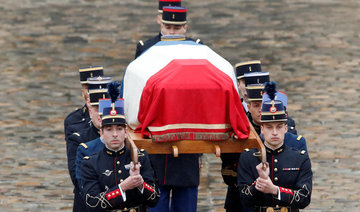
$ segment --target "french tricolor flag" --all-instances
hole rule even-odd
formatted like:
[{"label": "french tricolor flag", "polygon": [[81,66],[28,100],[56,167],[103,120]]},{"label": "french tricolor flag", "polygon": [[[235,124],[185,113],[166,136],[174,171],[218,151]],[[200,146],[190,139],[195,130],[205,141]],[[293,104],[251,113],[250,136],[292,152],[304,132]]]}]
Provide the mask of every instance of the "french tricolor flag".
[{"label": "french tricolor flag", "polygon": [[179,140],[206,140],[219,141],[228,139],[233,132],[241,139],[249,138],[250,128],[238,93],[236,77],[231,64],[212,50],[207,46],[188,40],[186,41],[160,41],[127,66],[124,78],[124,99],[125,114],[128,125],[137,132],[141,132],[144,137],[151,135],[154,140],[160,142]]}]

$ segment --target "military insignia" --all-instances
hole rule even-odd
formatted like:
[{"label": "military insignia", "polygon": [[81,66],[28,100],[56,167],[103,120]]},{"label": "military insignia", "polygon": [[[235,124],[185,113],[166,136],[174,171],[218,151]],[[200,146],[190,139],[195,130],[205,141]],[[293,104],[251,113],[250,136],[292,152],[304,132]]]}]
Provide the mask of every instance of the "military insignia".
[{"label": "military insignia", "polygon": [[76,132],[72,133],[80,137],[80,134]]},{"label": "military insignia", "polygon": [[300,153],[303,155],[306,153],[305,149],[304,151],[303,149]]},{"label": "military insignia", "polygon": [[114,109],[113,108],[110,112],[110,115],[113,116],[117,115],[117,111]]},{"label": "military insignia", "polygon": [[300,168],[283,168],[283,171],[296,171],[300,170]]},{"label": "military insignia", "polygon": [[126,164],[125,166],[124,164],[124,168],[127,170],[131,169],[130,168],[130,164]]},{"label": "military insignia", "polygon": [[172,14],[172,19],[175,19],[175,14]]},{"label": "military insignia", "polygon": [[101,81],[103,78],[100,76],[98,76],[97,79],[99,81]]},{"label": "military insignia", "polygon": [[141,46],[144,46],[144,43],[141,39],[139,42]]},{"label": "military insignia", "polygon": [[[300,134],[297,138],[298,141],[301,140],[302,136]],[[292,128],[293,128],[293,127],[292,126]]]},{"label": "military insignia", "polygon": [[90,76],[93,77],[93,73],[90,73]]},{"label": "military insignia", "polygon": [[251,66],[249,66],[249,72],[253,71],[252,70]]},{"label": "military insignia", "polygon": [[110,176],[113,171],[107,170],[103,173],[101,173],[107,176]]},{"label": "military insignia", "polygon": [[272,113],[276,113],[277,112],[277,108],[275,106],[271,106],[273,107],[270,107],[269,112]]},{"label": "military insignia", "polygon": [[85,156],[84,155],[83,159],[87,160],[91,158],[89,156]]},{"label": "military insignia", "polygon": [[84,143],[79,144],[84,147],[86,149],[89,147]]}]

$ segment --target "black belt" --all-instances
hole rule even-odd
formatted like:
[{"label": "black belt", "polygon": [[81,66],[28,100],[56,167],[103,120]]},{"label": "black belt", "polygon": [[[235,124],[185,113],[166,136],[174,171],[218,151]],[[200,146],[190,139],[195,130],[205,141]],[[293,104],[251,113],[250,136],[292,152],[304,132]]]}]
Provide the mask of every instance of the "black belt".
[{"label": "black belt", "polygon": [[300,210],[296,208],[292,208],[288,206],[269,207],[259,206],[255,206],[253,209],[254,212],[297,212]]}]

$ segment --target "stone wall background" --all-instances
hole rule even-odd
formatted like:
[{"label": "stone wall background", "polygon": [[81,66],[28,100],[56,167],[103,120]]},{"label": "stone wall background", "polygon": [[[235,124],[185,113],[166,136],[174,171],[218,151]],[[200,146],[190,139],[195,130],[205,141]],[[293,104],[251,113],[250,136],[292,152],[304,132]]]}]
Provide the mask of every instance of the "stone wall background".
[{"label": "stone wall background", "polygon": [[[15,0],[3,0],[0,5],[0,167],[0,211],[72,211],[72,185],[68,174],[63,131],[63,121],[66,115],[81,104],[78,67],[92,65],[103,65],[107,75],[113,76],[115,80],[121,80],[125,68],[133,59],[137,42],[155,35],[160,30],[155,20],[157,4],[156,0]],[[200,39],[233,64],[242,61],[260,59],[264,70],[270,71],[272,80],[277,81],[280,89],[288,93],[290,114],[296,121],[299,133],[307,138],[314,174],[314,183],[312,203],[305,211],[360,211],[359,154],[360,116],[359,112],[360,18],[360,2],[356,0],[198,0],[194,1],[184,0],[183,5],[187,6],[190,25],[189,36]],[[201,172],[198,211],[222,211],[226,190],[220,175],[220,160],[212,155],[204,155],[204,167]]]}]

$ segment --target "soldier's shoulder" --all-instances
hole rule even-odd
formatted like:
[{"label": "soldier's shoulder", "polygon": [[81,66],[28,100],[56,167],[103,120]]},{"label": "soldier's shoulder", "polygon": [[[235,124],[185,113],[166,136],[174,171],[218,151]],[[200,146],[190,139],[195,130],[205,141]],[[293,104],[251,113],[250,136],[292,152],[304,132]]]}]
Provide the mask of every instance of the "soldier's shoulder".
[{"label": "soldier's shoulder", "polygon": [[296,139],[298,142],[306,142],[305,136],[304,138],[302,135],[298,135]]},{"label": "soldier's shoulder", "polygon": [[68,114],[65,119],[65,123],[70,122],[75,118],[80,117],[82,112],[81,108],[76,108],[76,109]]},{"label": "soldier's shoulder", "polygon": [[84,105],[83,107],[77,109],[72,112],[65,118],[64,122],[65,126],[69,127],[69,126],[83,123],[90,120],[90,117],[86,115],[87,111],[87,109]]},{"label": "soldier's shoulder", "polygon": [[254,148],[252,149],[247,148],[243,150],[241,154],[241,156],[249,158],[247,157],[256,157],[260,156],[260,152],[258,150]]},{"label": "soldier's shoulder", "polygon": [[288,149],[287,153],[289,157],[290,158],[292,159],[290,160],[306,159],[307,156],[308,158],[308,154],[307,150],[299,150],[293,147],[289,147],[289,145],[287,149]]},{"label": "soldier's shoulder", "polygon": [[194,42],[199,44],[203,44],[202,40],[198,38],[197,39],[189,38],[191,37],[186,37],[186,40],[194,41]]},{"label": "soldier's shoulder", "polygon": [[154,45],[156,43],[161,40],[161,37],[159,36],[155,36],[145,41],[143,46],[145,47]]},{"label": "soldier's shoulder", "polygon": [[302,135],[296,135],[292,133],[288,132],[286,132],[285,137],[285,139],[288,139],[292,141],[301,142],[306,142],[305,136],[304,138]]}]

